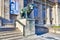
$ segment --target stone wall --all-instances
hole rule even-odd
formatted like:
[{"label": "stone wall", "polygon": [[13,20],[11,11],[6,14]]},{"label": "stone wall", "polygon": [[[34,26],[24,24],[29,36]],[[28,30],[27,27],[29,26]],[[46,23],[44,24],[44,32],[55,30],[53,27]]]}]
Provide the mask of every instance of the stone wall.
[{"label": "stone wall", "polygon": [[24,0],[19,0],[19,13],[17,17],[17,19],[20,19],[21,18],[20,14],[20,10],[24,7]]}]

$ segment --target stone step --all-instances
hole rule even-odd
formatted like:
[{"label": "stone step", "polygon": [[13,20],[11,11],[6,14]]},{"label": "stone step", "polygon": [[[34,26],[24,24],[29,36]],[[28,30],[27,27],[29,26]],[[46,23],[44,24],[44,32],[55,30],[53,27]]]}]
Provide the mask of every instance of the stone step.
[{"label": "stone step", "polygon": [[0,36],[0,39],[5,39],[14,37],[21,36],[22,36],[21,32],[20,34],[16,34],[10,35],[6,35],[2,36],[4,35]]},{"label": "stone step", "polygon": [[0,40],[3,40],[1,39],[6,40],[4,39],[8,40],[12,39],[21,38],[23,37],[22,33],[17,29],[18,30],[10,31],[1,31],[0,34]]},{"label": "stone step", "polygon": [[18,32],[11,32],[9,33],[0,33],[0,36],[12,35],[17,34],[21,34],[21,31],[20,33]]},{"label": "stone step", "polygon": [[[0,31],[0,33],[20,32],[20,30],[16,28],[6,28],[6,31],[4,29],[5,29],[4,27],[2,30],[4,30],[4,31]],[[9,30],[10,29],[10,31]],[[1,28],[0,28],[1,29]]]},{"label": "stone step", "polygon": [[15,31],[11,30],[13,31],[0,31],[0,34],[4,33],[2,34],[6,33],[10,33],[21,32],[19,31]]},{"label": "stone step", "polygon": [[[16,29],[8,31],[6,28],[7,31],[0,31],[0,34],[5,34],[16,33],[21,33],[21,31],[20,30],[16,28]],[[2,30],[3,30],[3,29],[2,28]]]},{"label": "stone step", "polygon": [[0,28],[0,32],[3,31],[12,31],[16,29],[14,28],[10,27],[12,28]]},{"label": "stone step", "polygon": [[3,20],[2,25],[5,27],[9,28],[10,27],[14,27],[15,25],[14,21],[8,20],[4,19],[6,20]]},{"label": "stone step", "polygon": [[24,37],[21,35],[19,35],[17,36],[5,38],[1,38],[1,40],[15,40],[22,39]]},{"label": "stone step", "polygon": [[23,35],[22,34],[19,29],[15,29],[17,30],[9,31],[0,31],[0,40],[3,40],[1,39],[6,40],[4,39],[8,40],[18,38],[22,38]]},{"label": "stone step", "polygon": [[4,38],[10,40],[16,40],[25,38],[21,35],[16,36],[8,38]]}]

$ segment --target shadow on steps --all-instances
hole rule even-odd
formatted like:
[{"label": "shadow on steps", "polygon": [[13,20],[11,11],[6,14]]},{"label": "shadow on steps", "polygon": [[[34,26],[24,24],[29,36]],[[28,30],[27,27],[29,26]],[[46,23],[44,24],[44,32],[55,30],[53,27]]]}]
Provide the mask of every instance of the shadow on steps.
[{"label": "shadow on steps", "polygon": [[12,31],[16,30],[16,28],[0,28],[0,31]]},{"label": "shadow on steps", "polygon": [[37,26],[35,26],[35,34],[40,35],[44,34],[49,32],[49,29],[48,28],[41,26],[43,27]]}]

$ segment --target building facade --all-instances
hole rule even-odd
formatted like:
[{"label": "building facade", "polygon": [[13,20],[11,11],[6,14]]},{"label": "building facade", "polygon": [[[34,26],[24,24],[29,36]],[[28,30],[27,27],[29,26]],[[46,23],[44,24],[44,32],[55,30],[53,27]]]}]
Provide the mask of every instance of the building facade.
[{"label": "building facade", "polygon": [[54,25],[59,26],[60,25],[59,18],[60,20],[59,15],[59,8],[60,4],[59,6],[60,2],[59,0],[40,0],[42,1],[38,0],[40,1],[35,0],[34,2],[38,7],[37,6],[38,10],[38,12],[37,21],[39,18],[38,24],[49,25]]},{"label": "building facade", "polygon": [[[36,7],[34,7],[34,9],[30,16],[31,17],[37,21],[34,22],[38,25],[42,25],[40,24],[45,25],[54,25],[59,26],[60,24],[60,13],[59,15],[60,11],[59,13],[60,9],[60,1],[58,0],[0,0],[0,26],[6,26],[6,25],[10,26],[8,25],[13,23],[15,19],[20,19],[21,17],[20,10],[25,7],[30,3],[32,3],[36,5]],[[14,3],[15,3],[15,4],[14,5]]]}]

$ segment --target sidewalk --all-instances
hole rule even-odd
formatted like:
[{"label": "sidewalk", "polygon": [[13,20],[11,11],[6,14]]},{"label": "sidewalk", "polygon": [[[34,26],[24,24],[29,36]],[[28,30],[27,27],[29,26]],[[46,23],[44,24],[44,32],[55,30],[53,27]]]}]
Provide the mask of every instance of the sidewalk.
[{"label": "sidewalk", "polygon": [[24,39],[18,39],[21,40],[60,40],[60,35],[59,34],[47,33],[46,34],[40,35],[34,35],[26,37],[22,38]]},{"label": "sidewalk", "polygon": [[30,36],[24,37],[21,39],[17,39],[20,40],[42,40],[40,36],[34,35]]}]

